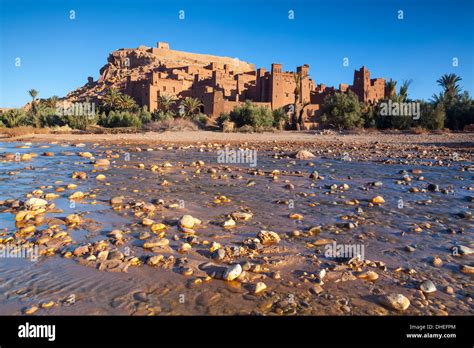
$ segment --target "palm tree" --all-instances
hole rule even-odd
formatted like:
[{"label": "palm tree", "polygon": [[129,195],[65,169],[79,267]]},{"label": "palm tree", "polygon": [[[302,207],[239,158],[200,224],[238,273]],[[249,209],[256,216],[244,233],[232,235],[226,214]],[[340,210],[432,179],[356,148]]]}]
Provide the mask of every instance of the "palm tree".
[{"label": "palm tree", "polygon": [[119,108],[123,110],[132,111],[136,109],[137,109],[137,105],[135,101],[131,96],[124,94],[120,94],[119,101]]},{"label": "palm tree", "polygon": [[181,107],[182,107],[184,112],[184,116],[189,118],[196,114],[200,111],[200,107],[203,106],[203,105],[200,100],[196,98],[186,97],[181,103]]},{"label": "palm tree", "polygon": [[399,93],[400,96],[403,101],[406,101],[408,97],[408,89],[412,82],[411,78],[410,80],[403,80],[402,84],[400,88]]},{"label": "palm tree", "polygon": [[460,93],[461,89],[459,85],[457,84],[463,79],[460,77],[453,73],[449,74],[444,74],[441,78],[436,81],[440,87],[441,86],[444,90],[444,94],[451,97],[457,96]]},{"label": "palm tree", "polygon": [[108,111],[115,110],[122,111],[120,110],[131,111],[136,111],[138,107],[136,102],[131,96],[122,93],[111,87],[104,96],[102,100],[102,107]]},{"label": "palm tree", "polygon": [[121,101],[120,94],[116,89],[112,88],[110,88],[104,96],[102,102],[102,106],[106,109],[110,111],[111,110],[118,109],[120,106]]},{"label": "palm tree", "polygon": [[294,109],[294,113],[291,120],[292,128],[297,128],[298,121],[297,118],[300,112],[301,94],[301,83],[302,77],[300,72],[293,72],[293,75],[295,83],[295,87],[294,92],[295,96]]},{"label": "palm tree", "polygon": [[32,112],[35,113],[36,113],[36,106],[35,104],[36,98],[39,93],[37,90],[33,89],[32,89],[28,91],[28,94],[31,96],[32,100]]},{"label": "palm tree", "polygon": [[441,91],[439,94],[433,94],[431,98],[431,101],[435,106],[439,104],[440,103],[444,103],[444,95]]},{"label": "palm tree", "polygon": [[44,104],[46,107],[55,109],[56,108],[59,101],[59,97],[57,96],[53,96],[49,98],[45,100],[44,99]]},{"label": "palm tree", "polygon": [[396,95],[396,87],[397,81],[390,79],[390,81],[387,81],[386,84],[386,90],[388,95],[386,96],[390,97]]},{"label": "palm tree", "polygon": [[165,113],[165,114],[169,112],[172,106],[175,102],[172,98],[171,96],[165,95],[160,95],[158,98],[158,104],[159,110]]},{"label": "palm tree", "polygon": [[35,101],[36,98],[39,92],[37,90],[33,89],[32,89],[28,91],[29,95],[31,96],[33,101]]},{"label": "palm tree", "polygon": [[39,93],[36,89],[32,89],[28,91],[28,94],[32,97],[31,108],[31,114],[30,112],[31,119],[35,127],[40,128],[41,126],[41,122],[40,117],[38,113],[38,109],[36,103],[36,97],[37,97]]},{"label": "palm tree", "polygon": [[294,92],[295,96],[294,109],[294,113],[291,120],[292,127],[293,129],[304,130],[305,127],[304,122],[304,108],[311,103],[307,102],[303,103],[301,92],[301,87],[302,81],[304,77],[301,71],[293,73],[295,84],[295,88]]}]

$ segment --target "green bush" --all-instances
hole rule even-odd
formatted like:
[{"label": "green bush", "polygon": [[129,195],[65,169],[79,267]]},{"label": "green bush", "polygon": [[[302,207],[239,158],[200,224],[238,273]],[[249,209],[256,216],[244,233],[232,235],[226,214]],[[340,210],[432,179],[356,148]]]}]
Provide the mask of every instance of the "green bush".
[{"label": "green bush", "polygon": [[234,109],[230,114],[230,120],[235,123],[237,127],[241,127],[247,125],[254,127],[272,127],[274,122],[274,118],[272,112],[269,108],[256,106],[250,102],[246,102],[244,105],[240,105],[234,108]]},{"label": "green bush", "polygon": [[58,115],[56,108],[46,106],[44,103],[40,103],[37,109],[37,113],[30,116],[35,120],[31,122],[39,127],[48,127],[63,126],[67,124],[67,117]]},{"label": "green bush", "polygon": [[467,125],[474,124],[474,100],[472,99],[467,91],[465,91],[451,100],[448,99],[446,102],[439,104],[443,105],[446,113],[446,122],[447,126],[451,129],[457,130],[461,130]]},{"label": "green bush", "polygon": [[444,128],[446,114],[444,108],[443,104],[434,105],[429,103],[423,102],[421,105],[421,116],[418,122],[421,127],[432,130],[440,130]]},{"label": "green bush", "polygon": [[287,112],[282,108],[278,108],[273,111],[273,127],[280,129],[283,129],[286,123],[287,124],[289,120],[289,118]]},{"label": "green bush", "polygon": [[377,111],[377,106],[373,105],[367,105],[364,110],[363,113],[362,117],[364,121],[363,126],[366,128],[375,128],[376,126],[376,121],[377,115],[378,109]]},{"label": "green bush", "polygon": [[97,116],[87,115],[68,115],[70,116],[66,116],[67,124],[70,127],[74,129],[85,130],[89,127],[94,125],[98,123],[98,118]]},{"label": "green bush", "polygon": [[41,124],[41,127],[48,127],[63,126],[67,124],[68,122],[67,118],[53,114],[42,114],[40,115],[39,116],[39,120]]},{"label": "green bush", "polygon": [[29,121],[26,112],[22,109],[12,109],[0,114],[0,120],[6,127],[11,128],[20,126],[24,126],[29,124]]},{"label": "green bush", "polygon": [[160,122],[161,121],[169,121],[174,119],[175,118],[175,114],[171,111],[167,111],[167,112],[161,110],[157,110],[159,111],[156,111],[151,114],[152,118],[152,121]]},{"label": "green bush", "polygon": [[394,116],[390,117],[387,118],[389,118],[391,122],[391,126],[390,128],[401,130],[406,130],[410,129],[413,125],[414,121],[412,116]]},{"label": "green bush", "polygon": [[339,93],[327,96],[324,100],[322,107],[323,116],[321,118],[322,123],[328,126],[332,126],[341,129],[351,129],[359,127],[364,124],[363,112],[361,104],[359,101],[357,96],[350,90],[347,94]]},{"label": "green bush", "polygon": [[432,98],[434,106],[436,106],[441,104],[444,108],[446,114],[445,119],[445,123],[448,128],[455,130],[462,130],[467,125],[474,124],[474,101],[470,96],[468,91],[462,91],[462,87],[458,83],[463,80],[461,77],[452,73],[450,74],[445,74],[436,81],[438,85],[442,87],[442,91],[438,94],[434,94]]},{"label": "green bush", "polygon": [[142,123],[142,124],[146,124],[152,122],[153,118],[151,113],[147,110],[146,106],[145,106],[140,110],[139,115],[140,119]]},{"label": "green bush", "polygon": [[216,121],[217,125],[222,128],[225,122],[230,121],[230,114],[228,113],[222,113],[217,117]]},{"label": "green bush", "polygon": [[382,115],[379,113],[377,113],[374,119],[377,129],[390,129],[407,130],[414,126],[414,121],[412,116],[392,116]]},{"label": "green bush", "polygon": [[142,121],[139,115],[134,114],[126,111],[110,111],[107,116],[104,112],[101,116],[99,120],[99,124],[107,128],[122,127],[136,127],[138,128],[142,126]]},{"label": "green bush", "polygon": [[205,126],[207,123],[208,119],[207,115],[206,115],[202,113],[199,113],[193,116],[193,120],[195,121],[202,126]]}]

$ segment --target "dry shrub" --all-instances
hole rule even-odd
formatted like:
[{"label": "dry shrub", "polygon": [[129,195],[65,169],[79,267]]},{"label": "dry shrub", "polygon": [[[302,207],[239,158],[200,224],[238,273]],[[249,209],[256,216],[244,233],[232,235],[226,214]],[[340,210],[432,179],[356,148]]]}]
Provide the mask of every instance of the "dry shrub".
[{"label": "dry shrub", "polygon": [[58,134],[69,134],[75,131],[68,125],[63,125],[65,126],[58,126],[50,128],[51,133]]},{"label": "dry shrub", "polygon": [[417,135],[426,134],[430,132],[426,129],[422,127],[413,127],[411,128],[410,129],[410,133],[413,134],[419,134]]},{"label": "dry shrub", "polygon": [[337,134],[338,133],[333,130],[329,129],[324,129],[319,132],[320,135],[330,135],[332,136]]},{"label": "dry shrub", "polygon": [[396,135],[405,133],[408,131],[403,131],[399,129],[389,128],[387,129],[385,129],[381,130],[381,133],[384,134],[392,134]]},{"label": "dry shrub", "polygon": [[[305,130],[319,130],[321,127],[320,123],[316,122],[305,122]],[[284,127],[281,128],[284,129]]]},{"label": "dry shrub", "polygon": [[250,125],[244,125],[244,126],[237,128],[237,131],[241,133],[254,133],[254,127],[253,127]]},{"label": "dry shrub", "polygon": [[229,132],[233,132],[235,129],[235,123],[230,121],[226,121],[222,123],[223,132],[227,133]]},{"label": "dry shrub", "polygon": [[245,125],[234,130],[237,132],[244,133],[255,133],[274,132],[277,130],[273,127],[269,126],[257,126]]},{"label": "dry shrub", "polygon": [[[122,127],[108,128],[95,125],[97,126],[92,126],[87,128],[87,132],[86,130],[85,133],[98,134],[131,134],[138,133],[140,132],[140,128],[134,127]],[[84,134],[84,131],[75,131],[78,132],[83,132]]]},{"label": "dry shrub", "polygon": [[376,128],[363,128],[363,132],[366,134],[373,134],[380,133],[380,131]]},{"label": "dry shrub", "polygon": [[152,131],[195,131],[199,129],[198,125],[193,121],[180,118],[160,121],[148,123],[144,128],[145,130]]},{"label": "dry shrub", "polygon": [[[343,134],[354,135],[361,135],[372,134],[376,134],[381,132],[382,131],[376,128],[370,128],[356,127],[349,130],[345,130],[344,129]],[[390,132],[394,131],[390,129],[388,130],[383,130],[382,132]],[[333,134],[336,134],[334,131]]]},{"label": "dry shrub", "polygon": [[451,133],[451,130],[450,130],[446,128],[442,129],[436,130],[434,130],[431,131],[431,133],[438,135],[441,135]]},{"label": "dry shrub", "polygon": [[276,129],[274,127],[270,126],[257,126],[255,127],[254,128],[255,132],[260,133],[268,132],[272,132],[272,133],[276,131]]},{"label": "dry shrub", "polygon": [[7,135],[9,137],[14,137],[27,135],[32,134],[48,134],[52,131],[48,128],[37,128],[29,126],[19,126],[21,127],[7,128],[2,128],[0,129],[0,133]]}]

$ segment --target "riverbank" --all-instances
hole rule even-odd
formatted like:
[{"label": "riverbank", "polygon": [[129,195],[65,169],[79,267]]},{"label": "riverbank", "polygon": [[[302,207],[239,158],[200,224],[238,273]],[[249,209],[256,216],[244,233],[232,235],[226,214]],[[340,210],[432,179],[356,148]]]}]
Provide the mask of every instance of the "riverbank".
[{"label": "riverbank", "polygon": [[304,144],[309,143],[317,144],[322,143],[343,142],[353,144],[366,144],[376,142],[399,145],[408,144],[431,145],[439,145],[456,144],[460,146],[474,146],[474,133],[444,133],[440,134],[430,133],[423,134],[389,133],[374,132],[358,134],[321,134],[316,131],[294,132],[289,131],[257,133],[228,133],[209,131],[166,131],[164,132],[148,132],[125,134],[31,134],[10,138],[0,136],[0,141],[61,142],[82,143],[137,144],[172,143],[181,144],[195,144],[199,142],[204,143],[268,143],[275,142]]},{"label": "riverbank", "polygon": [[305,148],[324,158],[378,161],[389,159],[394,163],[410,163],[417,159],[426,159],[427,162],[453,160],[474,161],[474,133],[447,133],[437,134],[433,133],[419,134],[370,132],[359,134],[341,134],[337,133],[323,134],[314,131],[300,132],[234,133],[227,133],[207,131],[167,131],[163,132],[149,132],[125,134],[31,134],[12,138],[0,137],[0,141],[9,142],[21,142],[63,144],[68,144],[72,145],[83,144],[117,146],[142,146],[147,147],[162,146],[166,147],[173,146],[179,147],[186,146],[204,149],[212,144],[250,148],[260,151],[293,152]]}]

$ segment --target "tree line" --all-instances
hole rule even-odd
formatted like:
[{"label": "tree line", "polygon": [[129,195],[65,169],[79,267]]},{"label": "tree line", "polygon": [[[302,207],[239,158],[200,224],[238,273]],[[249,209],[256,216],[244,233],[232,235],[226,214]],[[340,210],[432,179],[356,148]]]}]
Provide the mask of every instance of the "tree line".
[{"label": "tree line", "polygon": [[[386,88],[389,92],[387,96],[375,104],[366,104],[360,103],[357,96],[351,91],[347,93],[338,93],[326,97],[323,104],[321,122],[327,127],[342,129],[351,129],[360,127],[384,129],[397,129],[404,130],[414,127],[420,127],[431,130],[437,130],[447,128],[454,130],[463,130],[466,125],[474,124],[474,102],[467,91],[463,91],[459,84],[462,78],[454,74],[446,74],[436,81],[438,85],[442,87],[442,91],[438,94],[434,94],[429,101],[409,98],[408,91],[411,81],[403,81],[397,94],[396,89],[397,81],[390,80],[386,84]],[[380,112],[381,104],[390,102],[395,103],[420,103],[420,118],[415,118],[411,115],[387,116]]]},{"label": "tree line", "polygon": [[[321,107],[321,116],[317,121],[325,128],[344,129],[367,128],[404,130],[419,127],[430,130],[438,130],[446,128],[453,130],[463,130],[465,126],[474,124],[474,102],[467,91],[463,91],[460,85],[462,78],[454,74],[445,74],[436,81],[441,88],[441,93],[433,95],[430,101],[411,99],[408,92],[412,80],[402,81],[397,93],[397,82],[392,80],[386,81],[387,96],[376,103],[361,103],[356,94],[351,91],[344,93],[336,93],[326,96]],[[98,125],[105,127],[140,127],[144,124],[181,118],[197,122],[204,126],[209,118],[201,112],[203,105],[199,99],[187,97],[179,101],[170,96],[162,95],[158,96],[158,109],[150,113],[145,106],[141,106],[130,96],[110,87],[100,100],[94,115],[61,115],[56,111],[61,102],[57,96],[39,100],[37,99],[39,92],[34,89],[28,91],[31,101],[29,110],[13,109],[0,114],[0,126],[12,128],[21,126],[50,127],[67,125],[74,129],[86,129],[91,126]],[[232,112],[221,114],[217,119],[217,124],[221,126],[232,124],[232,129],[252,130],[287,129],[300,130],[305,129],[304,110],[309,103],[302,101],[300,88],[301,72],[294,73],[295,83],[295,102],[290,107],[273,110],[247,102],[237,106]],[[384,103],[419,103],[420,117],[410,115],[386,116],[380,111]]]},{"label": "tree line", "polygon": [[[23,109],[12,109],[0,114],[0,127],[6,127],[11,128],[23,126],[31,126],[36,128],[69,126],[74,129],[84,130],[91,126],[98,125],[109,128],[116,127],[138,127],[151,122],[168,120],[178,118],[193,120],[205,124],[208,117],[200,112],[202,104],[198,98],[185,97],[179,104],[172,97],[165,95],[158,96],[158,110],[150,113],[145,106],[139,106],[135,99],[128,95],[120,92],[111,87],[99,101],[99,104],[95,110],[95,114],[75,114],[65,115],[57,110],[63,105],[59,97],[55,96],[45,99],[37,100],[39,92],[34,89],[28,90],[31,100],[28,110]],[[90,103],[90,99],[85,99],[84,103]]]}]

